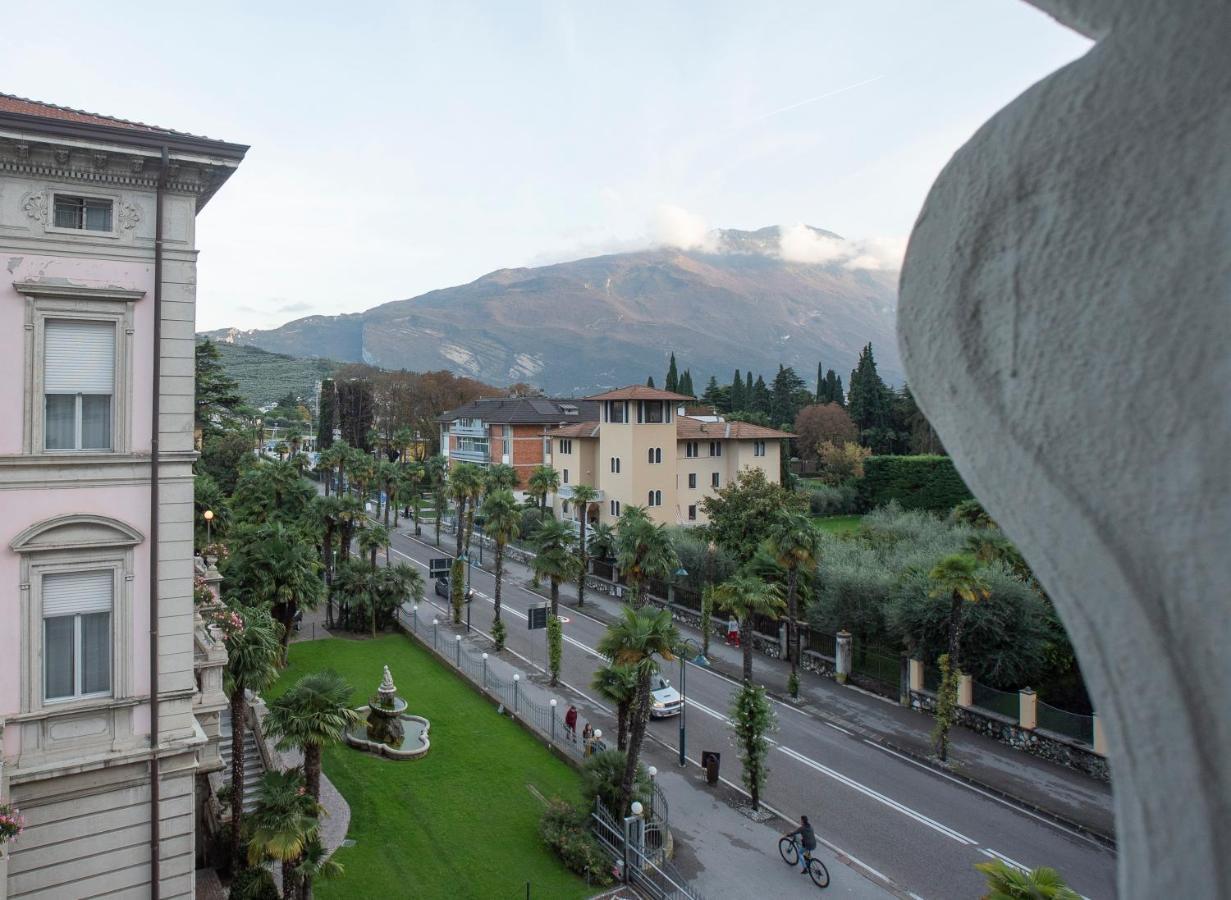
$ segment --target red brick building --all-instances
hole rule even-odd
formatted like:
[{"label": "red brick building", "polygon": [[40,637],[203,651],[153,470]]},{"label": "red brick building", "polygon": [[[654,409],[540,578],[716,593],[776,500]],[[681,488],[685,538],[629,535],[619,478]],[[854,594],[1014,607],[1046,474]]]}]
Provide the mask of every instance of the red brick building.
[{"label": "red brick building", "polygon": [[437,418],[441,428],[440,445],[451,465],[462,460],[486,467],[493,464],[509,464],[517,470],[519,479],[518,491],[524,491],[529,475],[535,467],[549,462],[545,433],[547,429],[582,422],[597,422],[599,406],[592,401],[530,397],[481,399],[449,411]]}]

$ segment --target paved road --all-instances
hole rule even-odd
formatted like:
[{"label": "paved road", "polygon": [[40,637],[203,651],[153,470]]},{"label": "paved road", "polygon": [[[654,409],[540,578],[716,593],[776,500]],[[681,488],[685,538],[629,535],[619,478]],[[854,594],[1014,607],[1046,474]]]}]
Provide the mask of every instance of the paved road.
[{"label": "paved road", "polygon": [[[1115,897],[1115,854],[1101,845],[888,750],[820,717],[775,701],[779,727],[770,756],[771,775],[763,797],[768,806],[791,818],[809,813],[823,840],[858,864],[916,896],[929,899],[981,896],[984,882],[972,865],[996,857],[1029,867],[1049,865],[1060,870],[1075,890],[1091,900]],[[686,756],[697,765],[701,749],[722,751],[724,777],[739,782],[739,766],[727,715],[737,683],[715,672],[689,664],[687,674]],[[560,614],[566,618],[562,680],[596,708],[605,709],[588,686],[593,672],[603,662],[592,649],[605,629],[601,622],[574,608],[575,588],[563,594]],[[525,588],[520,577],[506,574],[502,595],[508,649],[545,667],[545,631],[529,632],[524,625],[526,608],[544,599]],[[477,595],[471,611],[473,625],[486,633],[492,618],[493,576],[475,566],[471,577]],[[443,552],[399,529],[392,542],[395,557],[414,563],[426,575],[426,561]],[[651,722],[651,736],[675,749],[678,745],[678,719]],[[427,601],[444,607],[444,601],[432,595],[429,581]],[[453,541],[442,537],[442,550],[448,551]],[[679,680],[678,667],[673,666],[669,677]]]}]

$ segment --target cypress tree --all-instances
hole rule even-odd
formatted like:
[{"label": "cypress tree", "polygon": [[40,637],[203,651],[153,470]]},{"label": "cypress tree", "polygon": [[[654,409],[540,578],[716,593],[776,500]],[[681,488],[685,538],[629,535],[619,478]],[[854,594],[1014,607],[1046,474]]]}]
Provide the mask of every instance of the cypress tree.
[{"label": "cypress tree", "polygon": [[647,378],[646,386],[650,388],[655,388],[654,380],[652,375]]},{"label": "cypress tree", "polygon": [[845,408],[846,405],[845,394],[841,378],[832,369],[828,371],[827,380],[829,386],[830,400]]},{"label": "cypress tree", "polygon": [[329,449],[333,441],[333,433],[336,421],[336,388],[333,379],[322,379],[318,403],[318,418],[317,451]]},{"label": "cypress tree", "polygon": [[733,381],[730,388],[730,401],[731,411],[739,411],[745,409],[746,397],[743,380],[739,369],[735,370]]},{"label": "cypress tree", "polygon": [[679,386],[678,382],[679,378],[677,368],[676,359],[673,351],[670,356],[669,367],[666,376],[664,388],[668,391],[673,392],[677,392]]},{"label": "cypress tree", "polygon": [[770,391],[762,376],[758,375],[757,379],[752,389],[751,394],[753,401],[751,405],[751,409],[756,412],[766,415],[770,415],[772,408],[772,399]]},{"label": "cypress tree", "polygon": [[678,393],[690,397],[695,396],[690,369],[686,369],[681,377],[679,382]]},{"label": "cypress tree", "polygon": [[815,394],[815,402],[818,404],[829,402],[828,390],[822,363],[818,361],[817,378],[817,386]]},{"label": "cypress tree", "polygon": [[861,434],[861,441],[877,443],[879,433],[890,427],[890,392],[877,371],[870,342],[861,352],[856,369],[852,372],[850,381],[849,412]]},{"label": "cypress tree", "polygon": [[753,376],[750,370],[746,374],[746,379],[744,395],[745,401],[745,408],[749,410],[753,410],[756,396],[754,392],[754,383]]}]

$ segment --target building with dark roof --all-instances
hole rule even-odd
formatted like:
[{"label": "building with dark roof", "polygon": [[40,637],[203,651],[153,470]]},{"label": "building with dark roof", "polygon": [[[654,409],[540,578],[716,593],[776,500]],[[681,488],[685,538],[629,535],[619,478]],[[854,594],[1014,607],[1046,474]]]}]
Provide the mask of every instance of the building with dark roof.
[{"label": "building with dark roof", "polygon": [[484,467],[494,464],[506,464],[515,467],[519,477],[518,492],[524,492],[530,474],[536,466],[545,464],[546,429],[596,422],[600,405],[592,400],[560,399],[541,397],[506,397],[480,399],[446,412],[437,418],[441,428],[440,445],[450,464],[467,461]]}]

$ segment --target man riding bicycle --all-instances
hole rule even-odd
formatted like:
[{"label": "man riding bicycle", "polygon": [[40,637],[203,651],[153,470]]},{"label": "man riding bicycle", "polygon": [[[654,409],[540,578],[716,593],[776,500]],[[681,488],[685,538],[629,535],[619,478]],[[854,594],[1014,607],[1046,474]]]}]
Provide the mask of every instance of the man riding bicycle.
[{"label": "man riding bicycle", "polygon": [[802,848],[799,857],[802,873],[807,874],[809,870],[809,860],[817,845],[815,834],[807,816],[803,815],[800,820],[800,827],[795,830],[784,835],[787,838],[798,838]]}]

